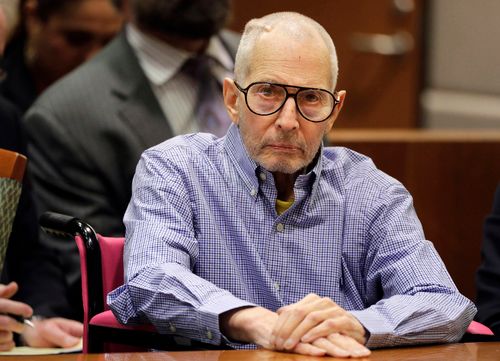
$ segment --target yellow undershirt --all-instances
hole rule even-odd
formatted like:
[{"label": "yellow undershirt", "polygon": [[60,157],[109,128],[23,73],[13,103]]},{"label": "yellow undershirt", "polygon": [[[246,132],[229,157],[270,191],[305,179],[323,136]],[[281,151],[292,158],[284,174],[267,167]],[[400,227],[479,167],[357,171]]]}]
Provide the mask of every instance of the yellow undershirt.
[{"label": "yellow undershirt", "polygon": [[286,211],[294,202],[294,200],[288,201],[284,201],[277,199],[276,200],[276,210],[278,214],[279,215],[280,215]]}]

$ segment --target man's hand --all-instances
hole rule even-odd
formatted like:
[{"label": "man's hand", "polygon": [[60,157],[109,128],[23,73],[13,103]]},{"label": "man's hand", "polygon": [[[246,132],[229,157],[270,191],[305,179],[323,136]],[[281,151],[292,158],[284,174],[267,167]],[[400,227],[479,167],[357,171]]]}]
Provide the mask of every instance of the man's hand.
[{"label": "man's hand", "polygon": [[22,337],[27,345],[33,347],[68,347],[75,346],[80,340],[83,335],[83,324],[77,321],[63,318],[49,318],[47,319],[34,321],[35,328],[25,327]]},{"label": "man's hand", "polygon": [[364,329],[357,319],[330,299],[320,297],[314,294],[310,294],[297,303],[280,308],[277,312],[279,316],[273,329],[271,343],[276,350],[292,350],[300,343],[308,343],[324,349],[330,356],[345,357],[361,357],[369,355],[370,351],[362,345],[366,342]]},{"label": "man's hand", "polygon": [[[249,307],[229,311],[221,315],[220,322],[221,332],[230,339],[244,342],[253,343],[270,350],[276,350],[271,342],[271,333],[279,317],[276,313],[261,307]],[[288,351],[306,355],[321,356],[325,354],[325,350],[310,344],[300,342]]]},{"label": "man's hand", "polygon": [[18,315],[24,317],[29,317],[32,315],[33,311],[31,307],[21,302],[14,301],[9,299],[18,291],[18,285],[14,282],[12,282],[7,285],[0,284],[0,351],[6,351],[12,349],[15,345],[13,338],[13,332],[22,333],[26,326],[10,317],[4,314],[9,314]]}]

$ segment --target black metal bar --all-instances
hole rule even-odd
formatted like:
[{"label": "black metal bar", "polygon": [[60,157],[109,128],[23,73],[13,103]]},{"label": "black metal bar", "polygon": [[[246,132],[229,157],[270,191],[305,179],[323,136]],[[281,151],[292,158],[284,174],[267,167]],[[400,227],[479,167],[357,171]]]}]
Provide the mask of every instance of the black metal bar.
[{"label": "black metal bar", "polygon": [[96,232],[89,224],[75,217],[61,214],[54,212],[45,212],[40,218],[39,222],[43,230],[47,233],[58,238],[64,238],[68,236],[73,238],[77,235],[82,236],[86,251],[87,274],[88,310],[89,321],[95,315],[104,311],[102,278],[101,267],[101,254]]}]

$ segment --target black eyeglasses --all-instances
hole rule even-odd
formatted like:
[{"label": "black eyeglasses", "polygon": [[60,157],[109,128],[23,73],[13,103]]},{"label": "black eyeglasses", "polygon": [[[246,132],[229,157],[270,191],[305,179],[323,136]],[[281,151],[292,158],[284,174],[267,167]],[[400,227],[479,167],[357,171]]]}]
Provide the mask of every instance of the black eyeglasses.
[{"label": "black eyeglasses", "polygon": [[[266,82],[256,82],[252,83],[243,89],[235,80],[234,82],[237,88],[245,94],[245,99],[247,106],[252,113],[263,116],[274,114],[279,111],[290,97],[294,99],[298,112],[307,120],[313,122],[322,122],[329,118],[340,101],[336,99],[335,95],[327,90],[319,88],[311,88],[281,84]],[[298,89],[295,93],[289,93],[288,88]]]}]

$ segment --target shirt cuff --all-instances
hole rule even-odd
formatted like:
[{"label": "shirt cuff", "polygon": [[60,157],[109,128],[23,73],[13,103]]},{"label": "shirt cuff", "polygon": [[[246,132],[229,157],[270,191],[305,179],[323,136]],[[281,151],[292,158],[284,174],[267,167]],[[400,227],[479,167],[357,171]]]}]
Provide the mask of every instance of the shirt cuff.
[{"label": "shirt cuff", "polygon": [[390,340],[392,336],[393,329],[391,325],[387,324],[384,318],[380,316],[377,312],[370,308],[362,310],[358,310],[348,311],[360,322],[367,332],[366,333],[367,340],[365,346],[369,348],[375,348],[390,344]]},{"label": "shirt cuff", "polygon": [[212,300],[204,304],[199,308],[200,318],[200,332],[199,337],[202,342],[219,345],[219,344],[223,343],[227,344],[232,343],[220,332],[219,317],[222,313],[235,309],[243,307],[248,307],[257,306],[256,304],[242,300],[230,294],[227,294]]}]

